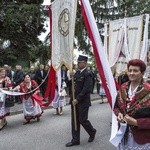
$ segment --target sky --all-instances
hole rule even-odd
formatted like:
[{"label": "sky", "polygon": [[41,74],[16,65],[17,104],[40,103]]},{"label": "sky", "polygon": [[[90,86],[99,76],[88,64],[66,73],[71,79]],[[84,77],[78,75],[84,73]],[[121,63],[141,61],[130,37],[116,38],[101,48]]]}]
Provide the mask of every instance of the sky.
[{"label": "sky", "polygon": [[48,17],[44,24],[44,27],[46,30],[45,34],[44,32],[39,36],[38,37],[43,43],[45,39],[45,38],[50,31],[50,24],[49,19]]}]

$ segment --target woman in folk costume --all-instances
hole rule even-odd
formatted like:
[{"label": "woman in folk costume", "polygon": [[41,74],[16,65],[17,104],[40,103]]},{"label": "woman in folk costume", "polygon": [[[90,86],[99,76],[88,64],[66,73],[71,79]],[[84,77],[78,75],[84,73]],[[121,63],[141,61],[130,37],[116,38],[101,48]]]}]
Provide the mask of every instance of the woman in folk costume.
[{"label": "woman in folk costume", "polygon": [[124,83],[121,87],[117,97],[114,109],[114,111],[117,116],[118,123],[127,123],[127,126],[126,131],[122,140],[118,148],[120,150],[134,150],[132,149],[141,150],[150,150],[150,84],[144,82],[143,79],[143,75],[146,69],[146,67],[145,63],[141,60],[137,59],[134,59],[129,61],[127,65],[129,81]]},{"label": "woman in folk costume", "polygon": [[56,109],[56,113],[55,111],[54,115],[62,115],[63,113],[63,108],[66,104],[66,101],[65,96],[67,95],[65,89],[66,85],[63,81],[62,86],[60,90],[61,91],[57,91],[59,90],[58,85],[58,80],[57,82],[57,87],[56,85],[55,95],[54,99],[52,103],[53,108]]},{"label": "woman in folk costume", "polygon": [[24,117],[26,121],[25,123],[24,121],[24,125],[30,123],[30,120],[35,119],[37,119],[37,122],[40,121],[41,114],[43,113],[43,112],[40,105],[40,100],[39,100],[34,96],[36,95],[40,95],[40,91],[37,84],[33,79],[32,81],[29,74],[25,74],[24,77],[24,81],[19,85],[13,89],[13,90],[17,91],[16,90],[24,93],[28,93],[26,94],[21,96],[22,101],[23,105],[23,109]]},{"label": "woman in folk costume", "polygon": [[[5,94],[0,91],[0,130],[7,125],[6,116],[8,116],[10,113],[10,109],[9,107],[5,107],[5,100],[8,95]],[[8,77],[6,77],[6,73],[4,69],[5,68],[0,68],[0,89],[7,89],[7,90],[12,88],[12,84],[10,78]]]}]

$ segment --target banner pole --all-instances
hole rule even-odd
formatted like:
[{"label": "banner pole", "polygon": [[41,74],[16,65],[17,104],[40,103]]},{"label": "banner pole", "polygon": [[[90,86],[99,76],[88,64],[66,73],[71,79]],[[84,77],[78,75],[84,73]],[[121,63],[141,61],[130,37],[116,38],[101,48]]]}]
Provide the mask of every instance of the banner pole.
[{"label": "banner pole", "polygon": [[[76,106],[73,106],[72,110],[73,108],[73,115],[72,113],[73,116],[71,117],[74,117],[74,123],[75,131],[77,131],[77,119],[76,110]],[[74,101],[75,97],[75,92],[74,94],[75,91],[74,86],[75,88],[74,83],[74,75],[73,66],[73,62],[72,63],[72,75],[73,73],[72,80],[72,96]],[[78,12],[77,11],[77,4],[78,0],[75,0],[75,12],[76,10],[75,14]],[[73,46],[72,55],[72,60],[73,60],[73,56],[74,48]],[[74,19],[74,23],[76,19],[76,14],[75,16]],[[74,34],[75,32],[75,25],[74,27]],[[73,39],[73,41],[74,41],[74,40]]]},{"label": "banner pole", "polygon": [[[73,109],[74,124],[75,129],[77,132],[77,121],[76,110],[76,106],[74,104]],[[75,92],[74,87],[74,75],[72,78],[72,91],[73,101],[75,99],[75,95],[74,90]],[[73,74],[73,69],[72,72]]]}]

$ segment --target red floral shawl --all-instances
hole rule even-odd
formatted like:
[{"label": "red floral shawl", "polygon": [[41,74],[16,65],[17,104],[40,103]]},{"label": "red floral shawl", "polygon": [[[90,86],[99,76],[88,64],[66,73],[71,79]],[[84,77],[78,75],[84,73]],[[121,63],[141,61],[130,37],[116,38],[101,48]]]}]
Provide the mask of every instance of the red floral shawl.
[{"label": "red floral shawl", "polygon": [[130,82],[127,82],[123,84],[118,94],[115,105],[114,110],[114,111],[117,116],[119,112],[120,112],[125,115],[125,114],[129,114],[128,115],[136,118],[145,117],[150,117],[150,84],[146,83],[142,83],[138,88],[136,93],[135,94],[135,95],[130,103],[130,107],[131,108],[127,109],[127,104],[129,103],[128,92],[130,84]]}]

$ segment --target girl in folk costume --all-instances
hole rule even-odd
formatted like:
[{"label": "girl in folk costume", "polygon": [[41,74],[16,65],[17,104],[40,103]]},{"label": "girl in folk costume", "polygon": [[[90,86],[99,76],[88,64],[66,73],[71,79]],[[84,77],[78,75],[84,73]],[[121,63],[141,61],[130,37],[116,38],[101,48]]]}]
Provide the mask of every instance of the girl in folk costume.
[{"label": "girl in folk costume", "polygon": [[140,150],[150,150],[150,84],[144,82],[143,80],[143,76],[145,69],[146,71],[146,66],[144,62],[138,59],[134,59],[129,61],[127,66],[128,70],[127,75],[128,73],[129,81],[123,84],[122,85],[118,94],[115,105],[114,110],[114,111],[117,116],[118,123],[127,123],[127,126],[126,131],[122,140],[118,148],[120,150],[131,150],[135,149]]},{"label": "girl in folk costume", "polygon": [[40,100],[37,99],[35,95],[40,95],[40,91],[37,84],[33,79],[32,81],[29,74],[25,74],[24,77],[24,81],[19,85],[12,90],[17,90],[24,93],[28,93],[26,94],[21,96],[21,97],[23,104],[23,109],[24,117],[26,120],[27,121],[23,123],[26,124],[30,123],[30,120],[33,119],[37,119],[37,121],[40,121],[40,117],[43,112],[40,105],[41,104]]},{"label": "girl in folk costume", "polygon": [[57,109],[55,110],[57,111],[53,114],[58,115],[62,115],[63,113],[63,108],[66,104],[66,101],[65,96],[67,95],[65,90],[66,84],[63,82],[62,86],[59,93],[58,89],[58,85],[56,86],[55,95],[54,99],[52,103],[53,108]]},{"label": "girl in folk costume", "polygon": [[[4,128],[3,127],[7,125],[6,116],[8,116],[10,113],[10,109],[9,107],[5,107],[5,101],[6,97],[7,97],[9,96],[5,94],[0,91],[0,130]],[[8,77],[6,77],[6,73],[4,69],[2,68],[0,68],[0,89],[8,89],[12,88],[12,84],[10,78]]]}]

